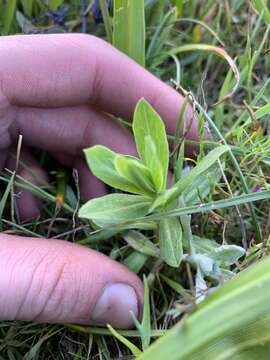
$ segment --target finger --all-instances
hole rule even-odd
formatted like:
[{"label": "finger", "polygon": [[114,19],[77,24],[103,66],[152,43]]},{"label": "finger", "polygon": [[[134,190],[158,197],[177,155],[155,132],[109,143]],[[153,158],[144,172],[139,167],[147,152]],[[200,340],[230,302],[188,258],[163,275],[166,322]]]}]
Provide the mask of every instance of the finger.
[{"label": "finger", "polygon": [[[22,178],[36,186],[47,186],[48,182],[48,174],[41,168],[36,160],[29,150],[25,149],[21,151],[20,158],[19,169],[17,169],[17,174]],[[42,204],[40,200],[36,197],[29,191],[22,189],[18,186],[15,190],[16,194],[15,199],[19,217],[21,221],[36,219],[40,216],[40,211]],[[11,152],[7,161],[7,168],[13,171],[15,168],[16,156]]]},{"label": "finger", "polygon": [[12,135],[15,142],[19,133],[23,134],[24,143],[30,146],[38,147],[45,150],[56,153],[63,153],[71,155],[82,155],[82,149],[95,144],[99,144],[104,145],[118,152],[134,155],[136,154],[136,149],[130,132],[126,129],[120,126],[118,121],[111,119],[108,115],[99,112],[88,106],[80,106],[76,107],[72,107],[53,109],[22,108],[17,111],[17,119],[12,128]]},{"label": "finger", "polygon": [[59,240],[38,240],[34,238],[25,238],[0,234],[0,320],[31,320],[40,322],[59,323],[74,322],[74,323],[103,325],[109,323],[116,327],[127,328],[132,326],[131,310],[136,317],[140,315],[143,299],[143,290],[141,282],[137,276],[119,264],[107,257],[85,247]]},{"label": "finger", "polygon": [[[175,125],[184,98],[126,56],[102,40],[89,35],[75,34],[62,34],[60,35],[35,35],[2,37],[0,50],[1,88],[4,94],[11,104],[22,106],[47,107],[60,107],[84,104],[92,104],[104,111],[130,119],[134,111],[135,104],[142,97],[146,98],[156,109],[167,123],[167,129],[170,133],[174,133]],[[192,122],[189,133],[192,138],[197,137],[197,121],[193,117],[193,112],[189,106],[186,116],[187,122]]]}]

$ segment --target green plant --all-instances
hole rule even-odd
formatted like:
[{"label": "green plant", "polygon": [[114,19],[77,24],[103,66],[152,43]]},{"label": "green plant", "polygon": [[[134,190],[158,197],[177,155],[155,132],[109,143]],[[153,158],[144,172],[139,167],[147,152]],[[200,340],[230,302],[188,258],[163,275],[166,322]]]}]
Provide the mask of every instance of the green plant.
[{"label": "green plant", "polygon": [[[159,247],[158,256],[170,266],[177,267],[184,261],[188,262],[196,271],[196,287],[198,300],[204,298],[207,287],[205,280],[207,278],[212,280],[213,284],[220,283],[225,275],[229,277],[230,273],[226,268],[237,261],[245,252],[243,248],[235,245],[219,245],[213,241],[203,239],[193,236],[190,222],[191,218],[188,214],[170,217],[166,215],[166,211],[171,210],[198,203],[208,194],[212,186],[216,184],[220,177],[220,172],[217,162],[223,154],[229,150],[229,146],[221,145],[212,150],[191,170],[186,174],[174,176],[174,182],[170,188],[166,189],[169,165],[169,145],[167,139],[165,127],[159,115],[145,100],[141,98],[136,107],[132,126],[139,158],[126,155],[118,154],[103,146],[97,145],[85,150],[87,162],[93,174],[108,185],[126,193],[115,193],[91,200],[82,206],[79,211],[79,217],[91,220],[97,226],[104,229],[112,227],[120,232],[129,229],[151,229],[158,240]],[[177,163],[183,164],[183,146],[174,150],[176,154],[174,168],[177,169]],[[157,214],[162,215],[160,219],[149,222],[147,217],[151,214]]]}]

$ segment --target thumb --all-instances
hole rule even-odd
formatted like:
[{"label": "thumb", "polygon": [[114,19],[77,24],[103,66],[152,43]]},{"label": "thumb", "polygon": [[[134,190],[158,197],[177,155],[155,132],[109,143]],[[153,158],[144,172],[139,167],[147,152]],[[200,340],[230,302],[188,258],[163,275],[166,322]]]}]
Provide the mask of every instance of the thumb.
[{"label": "thumb", "polygon": [[60,240],[50,240],[18,237],[0,234],[0,320],[29,320],[41,322],[59,323],[72,322],[83,324],[105,325],[109,323],[116,327],[125,328],[132,327],[131,310],[138,318],[142,307],[143,291],[142,284],[138,277],[120,264],[101,254],[85,247]]}]

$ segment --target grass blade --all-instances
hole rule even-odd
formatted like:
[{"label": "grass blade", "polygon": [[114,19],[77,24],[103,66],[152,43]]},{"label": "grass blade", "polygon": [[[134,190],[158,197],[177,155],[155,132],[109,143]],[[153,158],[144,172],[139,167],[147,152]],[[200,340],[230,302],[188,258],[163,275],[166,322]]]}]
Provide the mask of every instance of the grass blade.
[{"label": "grass blade", "polygon": [[145,25],[144,4],[144,0],[115,0],[114,3],[113,32],[113,45],[121,51],[127,54],[131,58],[141,65],[145,67]]},{"label": "grass blade", "polygon": [[17,4],[17,0],[10,0],[6,2],[5,10],[3,18],[4,25],[3,32],[4,35],[9,35],[13,20],[15,17]]}]

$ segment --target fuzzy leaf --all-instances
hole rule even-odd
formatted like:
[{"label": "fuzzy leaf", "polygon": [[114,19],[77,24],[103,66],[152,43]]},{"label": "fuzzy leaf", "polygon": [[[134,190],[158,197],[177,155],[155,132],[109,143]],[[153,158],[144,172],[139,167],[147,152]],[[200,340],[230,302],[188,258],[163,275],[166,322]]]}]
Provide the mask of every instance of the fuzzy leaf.
[{"label": "fuzzy leaf", "polygon": [[219,262],[223,263],[227,265],[231,265],[238,261],[241,257],[245,255],[245,251],[242,247],[235,245],[222,245],[220,246],[215,248],[211,250],[208,254],[209,257],[218,262]]},{"label": "fuzzy leaf", "polygon": [[118,173],[115,167],[115,161],[118,154],[105,147],[100,145],[97,145],[84,150],[86,157],[87,162],[89,167],[94,175],[102,181],[113,188],[132,193],[143,195],[145,195],[145,191],[140,188],[130,181],[122,176]]},{"label": "fuzzy leaf", "polygon": [[182,228],[180,223],[177,218],[165,218],[160,221],[159,228],[159,242],[161,258],[169,265],[173,267],[178,267],[180,264],[183,256],[182,237]]},{"label": "fuzzy leaf", "polygon": [[118,172],[118,174],[138,188],[140,189],[140,193],[149,196],[154,196],[155,190],[152,180],[151,174],[148,168],[143,165],[140,161],[134,158],[127,156],[120,155],[116,155],[114,162],[116,171]]},{"label": "fuzzy leaf", "polygon": [[79,213],[79,217],[89,219],[99,226],[103,227],[108,225],[117,224],[132,220],[138,217],[146,215],[151,204],[151,200],[142,196],[131,195],[121,194],[111,194],[103,197],[93,199],[89,201],[80,208]]},{"label": "fuzzy leaf", "polygon": [[124,240],[134,249],[139,252],[153,257],[157,257],[159,254],[159,252],[155,244],[152,242],[145,236],[141,233],[137,231],[131,230],[124,234],[123,235]]},{"label": "fuzzy leaf", "polygon": [[152,174],[153,182],[157,179],[161,178],[161,185],[159,182],[155,182],[157,191],[165,190],[168,170],[169,156],[169,151],[165,128],[164,124],[157,112],[142,98],[138,103],[135,110],[133,122],[133,128],[137,149],[140,156],[145,165],[149,168]]}]

